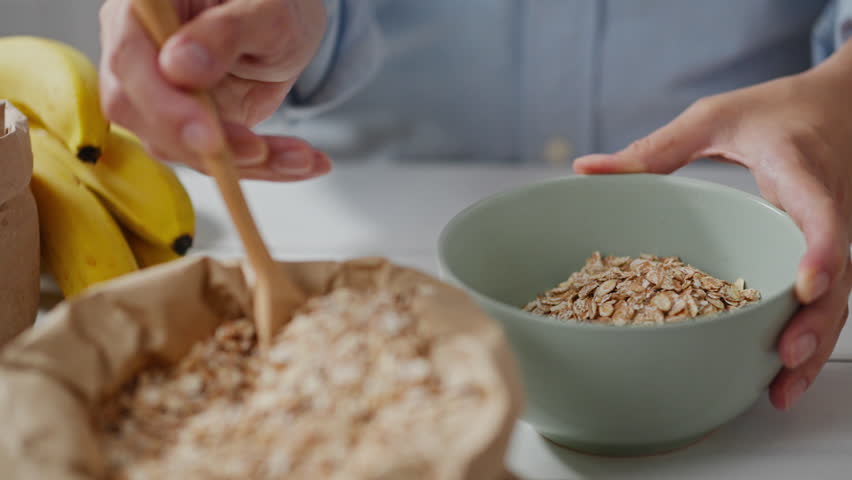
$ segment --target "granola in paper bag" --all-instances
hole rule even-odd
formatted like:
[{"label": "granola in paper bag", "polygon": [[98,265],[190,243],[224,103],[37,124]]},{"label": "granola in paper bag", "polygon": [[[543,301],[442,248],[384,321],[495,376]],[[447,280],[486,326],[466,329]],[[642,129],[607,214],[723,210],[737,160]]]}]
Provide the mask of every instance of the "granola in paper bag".
[{"label": "granola in paper bag", "polygon": [[[0,354],[0,406],[6,427],[0,437],[0,478],[108,478],[123,461],[133,457],[134,478],[213,478],[267,478],[389,478],[479,479],[504,478],[503,456],[522,400],[516,371],[502,332],[461,292],[420,273],[373,258],[341,263],[282,263],[312,298],[277,335],[274,348],[262,354],[255,351],[250,295],[240,268],[206,259],[191,259],[115,281],[56,309],[39,329],[27,332]],[[137,430],[154,427],[163,429],[152,437]],[[230,440],[231,453],[217,435]],[[148,404],[154,416],[142,414]]]}]

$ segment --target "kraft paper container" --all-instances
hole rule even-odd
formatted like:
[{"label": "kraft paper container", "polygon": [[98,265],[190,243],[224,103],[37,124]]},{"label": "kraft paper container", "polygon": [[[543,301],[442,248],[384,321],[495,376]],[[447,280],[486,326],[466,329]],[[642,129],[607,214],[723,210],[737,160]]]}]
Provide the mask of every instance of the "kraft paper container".
[{"label": "kraft paper container", "polygon": [[37,312],[39,297],[39,237],[36,205],[29,188],[32,171],[32,154],[30,146],[29,131],[26,117],[10,104],[0,100],[0,166],[0,347],[33,323]]},{"label": "kraft paper container", "polygon": [[[206,258],[190,258],[129,276],[93,289],[90,293],[59,305],[45,320],[44,326],[28,331],[9,345],[0,355],[0,455],[0,479],[96,479],[103,474],[105,466],[91,422],[91,413],[104,397],[114,393],[143,368],[154,363],[175,364],[197,342],[210,336],[216,327],[224,321],[251,316],[251,292],[239,265],[222,263]],[[521,408],[521,390],[515,364],[501,330],[463,292],[413,270],[396,266],[379,259],[364,259],[341,263],[321,262],[280,264],[311,295],[319,295],[341,286],[363,289],[380,286],[399,292],[424,284],[434,288],[434,294],[418,299],[421,324],[440,336],[439,342],[474,342],[481,350],[480,361],[458,367],[479,370],[486,376],[496,380],[479,422],[470,424],[470,443],[446,452],[441,460],[442,479],[488,480],[507,477],[503,461],[513,424]]]}]

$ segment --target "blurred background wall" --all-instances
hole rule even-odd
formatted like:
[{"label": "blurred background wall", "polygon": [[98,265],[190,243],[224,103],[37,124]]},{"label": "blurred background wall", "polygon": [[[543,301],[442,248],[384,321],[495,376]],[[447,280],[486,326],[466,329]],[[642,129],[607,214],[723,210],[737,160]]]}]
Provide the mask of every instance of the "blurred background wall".
[{"label": "blurred background wall", "polygon": [[98,38],[99,34],[98,13],[102,0],[0,0],[0,36],[25,34],[49,37],[67,42],[81,49],[95,61],[99,55]]}]

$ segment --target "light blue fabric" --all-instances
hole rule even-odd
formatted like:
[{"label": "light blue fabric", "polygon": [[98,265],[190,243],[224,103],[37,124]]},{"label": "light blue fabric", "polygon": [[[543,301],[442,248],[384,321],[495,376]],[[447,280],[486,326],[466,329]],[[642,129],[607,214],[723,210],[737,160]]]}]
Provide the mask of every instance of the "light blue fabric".
[{"label": "light blue fabric", "polygon": [[315,57],[300,77],[293,89],[289,104],[298,108],[288,108],[288,113],[295,118],[311,117],[332,109],[359,91],[366,83],[374,78],[382,63],[384,50],[384,44],[379,27],[376,22],[372,4],[365,0],[324,0],[328,17],[327,32]]},{"label": "light blue fabric", "polygon": [[[852,34],[852,0],[399,0],[327,0],[334,8],[330,31],[334,42],[309,68],[311,82],[300,81],[296,94],[281,111],[293,131],[336,153],[379,151],[398,161],[446,160],[463,161],[542,162],[569,149],[571,157],[587,153],[615,151],[669,121],[698,98],[802,71],[829,55]],[[343,130],[346,142],[324,146],[322,132]]]},{"label": "light blue fabric", "polygon": [[[324,0],[324,5],[326,10],[327,26],[324,37],[312,61],[302,73],[291,91],[292,101],[296,103],[306,103],[303,99],[307,99],[315,96],[319,90],[325,83],[327,75],[331,72],[340,42],[340,35],[344,21],[342,15],[343,4],[341,0]],[[355,40],[349,39],[346,43],[351,44]],[[334,96],[341,97],[339,93]]]},{"label": "light blue fabric", "polygon": [[852,0],[837,0],[837,11],[835,17],[834,31],[835,49],[852,37]]},{"label": "light blue fabric", "polygon": [[831,0],[816,25],[813,32],[813,58],[816,63],[823,61],[829,56],[841,45],[852,38],[852,0]]}]

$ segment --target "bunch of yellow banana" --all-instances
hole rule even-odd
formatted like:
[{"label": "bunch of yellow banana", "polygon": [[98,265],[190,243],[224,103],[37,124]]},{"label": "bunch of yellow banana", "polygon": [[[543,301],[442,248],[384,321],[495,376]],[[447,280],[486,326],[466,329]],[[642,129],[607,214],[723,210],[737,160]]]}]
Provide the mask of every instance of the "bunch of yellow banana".
[{"label": "bunch of yellow banana", "polygon": [[138,140],[128,131],[108,123],[101,112],[95,67],[82,53],[65,44],[36,37],[0,37],[0,98],[8,99],[30,118],[34,166],[31,188],[38,204],[42,259],[67,298],[93,285],[153,265],[179,258],[192,246],[196,218],[190,198],[171,169],[151,158]]}]

